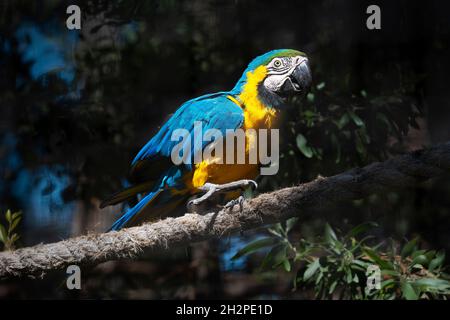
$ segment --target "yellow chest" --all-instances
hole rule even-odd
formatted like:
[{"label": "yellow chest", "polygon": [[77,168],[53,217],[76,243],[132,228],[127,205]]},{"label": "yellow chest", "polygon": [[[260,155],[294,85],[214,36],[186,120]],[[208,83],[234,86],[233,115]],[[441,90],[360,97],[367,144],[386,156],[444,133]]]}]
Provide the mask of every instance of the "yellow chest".
[{"label": "yellow chest", "polygon": [[[271,129],[276,114],[275,110],[263,104],[258,96],[258,85],[266,77],[266,68],[262,66],[247,74],[247,80],[241,93],[236,98],[232,96],[228,96],[229,99],[244,109],[244,130],[246,130],[246,152],[248,152],[253,143],[257,143],[255,134],[250,134],[249,129]],[[207,182],[220,184],[243,179],[255,179],[259,172],[259,168],[258,164],[221,164],[204,161],[197,165],[192,177],[191,184],[194,190]]]},{"label": "yellow chest", "polygon": [[267,72],[265,66],[260,66],[252,72],[248,72],[247,77],[247,81],[243,88],[242,93],[238,97],[244,108],[244,128],[247,129],[251,128],[256,129],[265,128],[269,129],[272,125],[272,121],[276,114],[275,110],[263,104],[258,96],[258,85],[265,77]]}]

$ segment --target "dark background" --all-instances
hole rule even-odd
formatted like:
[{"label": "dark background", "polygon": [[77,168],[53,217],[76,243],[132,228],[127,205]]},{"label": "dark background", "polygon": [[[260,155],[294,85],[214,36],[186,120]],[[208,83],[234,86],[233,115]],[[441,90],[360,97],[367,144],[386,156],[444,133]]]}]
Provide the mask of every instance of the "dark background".
[{"label": "dark background", "polygon": [[[310,57],[314,81],[311,95],[304,101],[293,101],[282,128],[283,148],[280,173],[275,177],[261,179],[261,192],[310,180],[320,174],[324,176],[450,139],[449,71],[450,3],[442,1],[209,1],[2,1],[0,6],[0,211],[23,210],[20,246],[26,246],[106,229],[123,210],[121,206],[98,210],[100,200],[123,186],[130,161],[166,118],[184,101],[205,93],[231,89],[250,60],[266,51],[278,48],[291,48],[305,51]],[[251,298],[310,297],[306,292],[292,293],[289,278],[281,272],[262,275],[255,271],[259,259],[242,259],[232,264],[230,257],[245,243],[259,234],[262,230],[191,246],[167,253],[146,255],[138,261],[106,263],[85,271],[83,291],[74,293],[66,291],[64,273],[56,273],[42,281],[25,280],[0,283],[0,296],[22,298],[106,297],[119,298]],[[376,195],[361,202],[340,204],[298,227],[297,234],[303,237],[315,236],[327,221],[338,229],[345,230],[362,221],[377,221],[380,225],[376,232],[378,238],[402,240],[419,234],[427,246],[449,250],[449,177],[396,193]],[[82,9],[82,30],[70,31],[65,28],[66,7],[77,3]],[[370,3],[381,6],[382,30],[366,29],[366,8]],[[299,134],[306,137],[313,154],[309,159],[296,143]],[[345,115],[349,112],[364,120],[364,129]]]}]

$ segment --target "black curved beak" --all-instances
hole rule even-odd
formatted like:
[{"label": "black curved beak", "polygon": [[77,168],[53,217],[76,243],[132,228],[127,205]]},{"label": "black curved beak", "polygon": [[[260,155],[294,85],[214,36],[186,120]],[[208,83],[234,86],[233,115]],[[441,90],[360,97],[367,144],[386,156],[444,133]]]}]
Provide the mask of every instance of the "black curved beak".
[{"label": "black curved beak", "polygon": [[308,60],[304,60],[301,64],[297,66],[292,74],[291,73],[290,80],[291,81],[294,91],[298,94],[303,95],[307,93],[311,87],[312,79],[311,73]]},{"label": "black curved beak", "polygon": [[286,80],[283,85],[281,89],[281,94],[290,96],[295,94],[296,95],[302,95],[300,96],[306,95],[310,88],[311,87],[312,79],[311,73],[308,60],[305,58],[294,70]]}]

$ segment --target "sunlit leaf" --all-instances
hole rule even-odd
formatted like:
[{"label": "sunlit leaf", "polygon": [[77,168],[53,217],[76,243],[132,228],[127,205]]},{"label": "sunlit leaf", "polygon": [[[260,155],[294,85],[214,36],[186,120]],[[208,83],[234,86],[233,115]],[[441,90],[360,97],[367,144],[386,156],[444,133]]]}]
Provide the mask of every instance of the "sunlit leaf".
[{"label": "sunlit leaf", "polygon": [[321,90],[325,87],[325,83],[323,82],[320,83],[316,86],[317,90]]},{"label": "sunlit leaf", "polygon": [[6,219],[10,224],[12,220],[12,215],[10,210],[7,210],[5,216]]},{"label": "sunlit leaf", "polygon": [[405,299],[410,300],[416,300],[419,298],[418,295],[411,284],[410,283],[406,281],[402,281],[401,284],[402,294]]},{"label": "sunlit leaf", "polygon": [[285,259],[283,262],[283,266],[286,272],[290,272],[291,270],[291,265],[288,259]]},{"label": "sunlit leaf", "polygon": [[296,139],[296,143],[298,148],[302,153],[305,157],[310,158],[313,156],[313,150],[308,146],[307,145],[307,141],[305,137],[301,134],[298,134]]},{"label": "sunlit leaf", "polygon": [[387,279],[389,280],[382,281],[380,285],[381,285],[381,288],[387,288],[391,286],[395,285],[395,280],[393,279]]},{"label": "sunlit leaf", "polygon": [[395,270],[394,269],[393,265],[389,262],[383,259],[373,250],[371,248],[365,247],[363,250],[370,258],[372,261],[379,265],[381,269],[391,270]]},{"label": "sunlit leaf", "polygon": [[325,240],[329,243],[335,243],[337,241],[337,237],[334,231],[328,223],[326,223],[325,228]]},{"label": "sunlit leaf", "polygon": [[273,257],[273,265],[272,267],[274,268],[284,263],[285,260],[287,260],[287,246],[284,244],[283,244],[279,246],[279,250],[276,251],[274,256]]},{"label": "sunlit leaf", "polygon": [[419,289],[420,291],[433,292],[437,292],[450,293],[450,282],[446,280],[442,279],[430,278],[422,278],[415,281],[414,281],[413,285]]},{"label": "sunlit leaf", "polygon": [[252,242],[247,245],[243,248],[238,251],[231,259],[231,260],[235,260],[245,255],[247,255],[263,248],[270,246],[274,244],[274,239],[272,238],[264,238]]},{"label": "sunlit leaf", "polygon": [[330,286],[328,293],[331,294],[333,293],[338,283],[338,282],[336,279]]},{"label": "sunlit leaf", "polygon": [[418,238],[414,238],[406,244],[405,245],[401,251],[401,257],[404,258],[412,253],[416,247],[416,245]]},{"label": "sunlit leaf", "polygon": [[349,284],[353,282],[353,275],[351,271],[352,270],[348,270],[348,272],[346,274],[346,282]]},{"label": "sunlit leaf", "polygon": [[4,243],[7,241],[7,234],[6,230],[4,226],[0,224],[0,241]]},{"label": "sunlit leaf", "polygon": [[349,112],[350,117],[355,124],[360,127],[364,126],[364,123],[362,119],[352,111]]},{"label": "sunlit leaf", "polygon": [[399,277],[400,275],[400,273],[399,272],[394,270],[390,270],[384,269],[385,270],[381,270],[381,274],[384,276],[385,275],[395,277]]},{"label": "sunlit leaf", "polygon": [[413,266],[417,264],[422,265],[422,266],[426,265],[428,261],[425,255],[419,255],[413,259],[410,265]]},{"label": "sunlit leaf", "polygon": [[20,237],[17,233],[14,233],[11,237],[11,242],[14,243],[21,238]]},{"label": "sunlit leaf", "polygon": [[374,222],[367,222],[360,224],[352,229],[350,231],[347,236],[348,237],[354,237],[368,230],[373,228],[378,227],[378,224]]},{"label": "sunlit leaf", "polygon": [[15,229],[21,220],[21,217],[17,217],[19,218],[14,219],[12,223],[10,228],[12,232],[13,229],[14,231]]},{"label": "sunlit leaf", "polygon": [[20,211],[13,213],[12,218],[12,220],[16,219],[16,218],[21,216],[22,212]]},{"label": "sunlit leaf", "polygon": [[437,255],[429,264],[428,270],[431,272],[432,272],[437,268],[441,267],[445,259],[445,253],[446,252],[442,251],[437,254]]},{"label": "sunlit leaf", "polygon": [[341,129],[343,128],[349,123],[350,119],[347,113],[346,113],[336,122],[335,122],[338,128]]},{"label": "sunlit leaf", "polygon": [[426,251],[427,250],[415,250],[410,256],[414,259],[419,256],[422,255],[424,255]]},{"label": "sunlit leaf", "polygon": [[294,227],[298,220],[298,218],[294,217],[295,218],[291,218],[286,221],[286,232],[287,232],[291,231],[293,227]]},{"label": "sunlit leaf", "polygon": [[303,280],[306,281],[312,277],[320,267],[321,266],[318,258],[317,258],[312,262],[310,263],[305,271],[303,276]]}]

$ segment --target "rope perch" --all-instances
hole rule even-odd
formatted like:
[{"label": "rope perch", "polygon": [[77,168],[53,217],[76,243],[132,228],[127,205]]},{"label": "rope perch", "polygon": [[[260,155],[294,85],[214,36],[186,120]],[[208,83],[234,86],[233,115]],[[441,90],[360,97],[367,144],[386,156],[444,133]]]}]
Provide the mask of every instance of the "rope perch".
[{"label": "rope perch", "polygon": [[53,270],[62,269],[72,264],[80,265],[93,265],[112,260],[135,258],[145,249],[169,249],[173,247],[220,237],[241,230],[246,230],[281,221],[294,216],[304,216],[308,211],[322,209],[338,202],[359,199],[377,192],[407,187],[431,178],[438,177],[450,172],[450,141],[427,149],[416,151],[381,162],[376,162],[362,168],[356,168],[334,176],[322,178],[297,186],[283,189],[261,195],[244,203],[242,212],[239,212],[238,207],[205,214],[187,214],[181,217],[165,219],[155,223],[149,223],[115,232],[87,235],[49,244],[43,244],[20,249],[10,252],[0,252],[0,278],[23,277],[41,277]]}]

